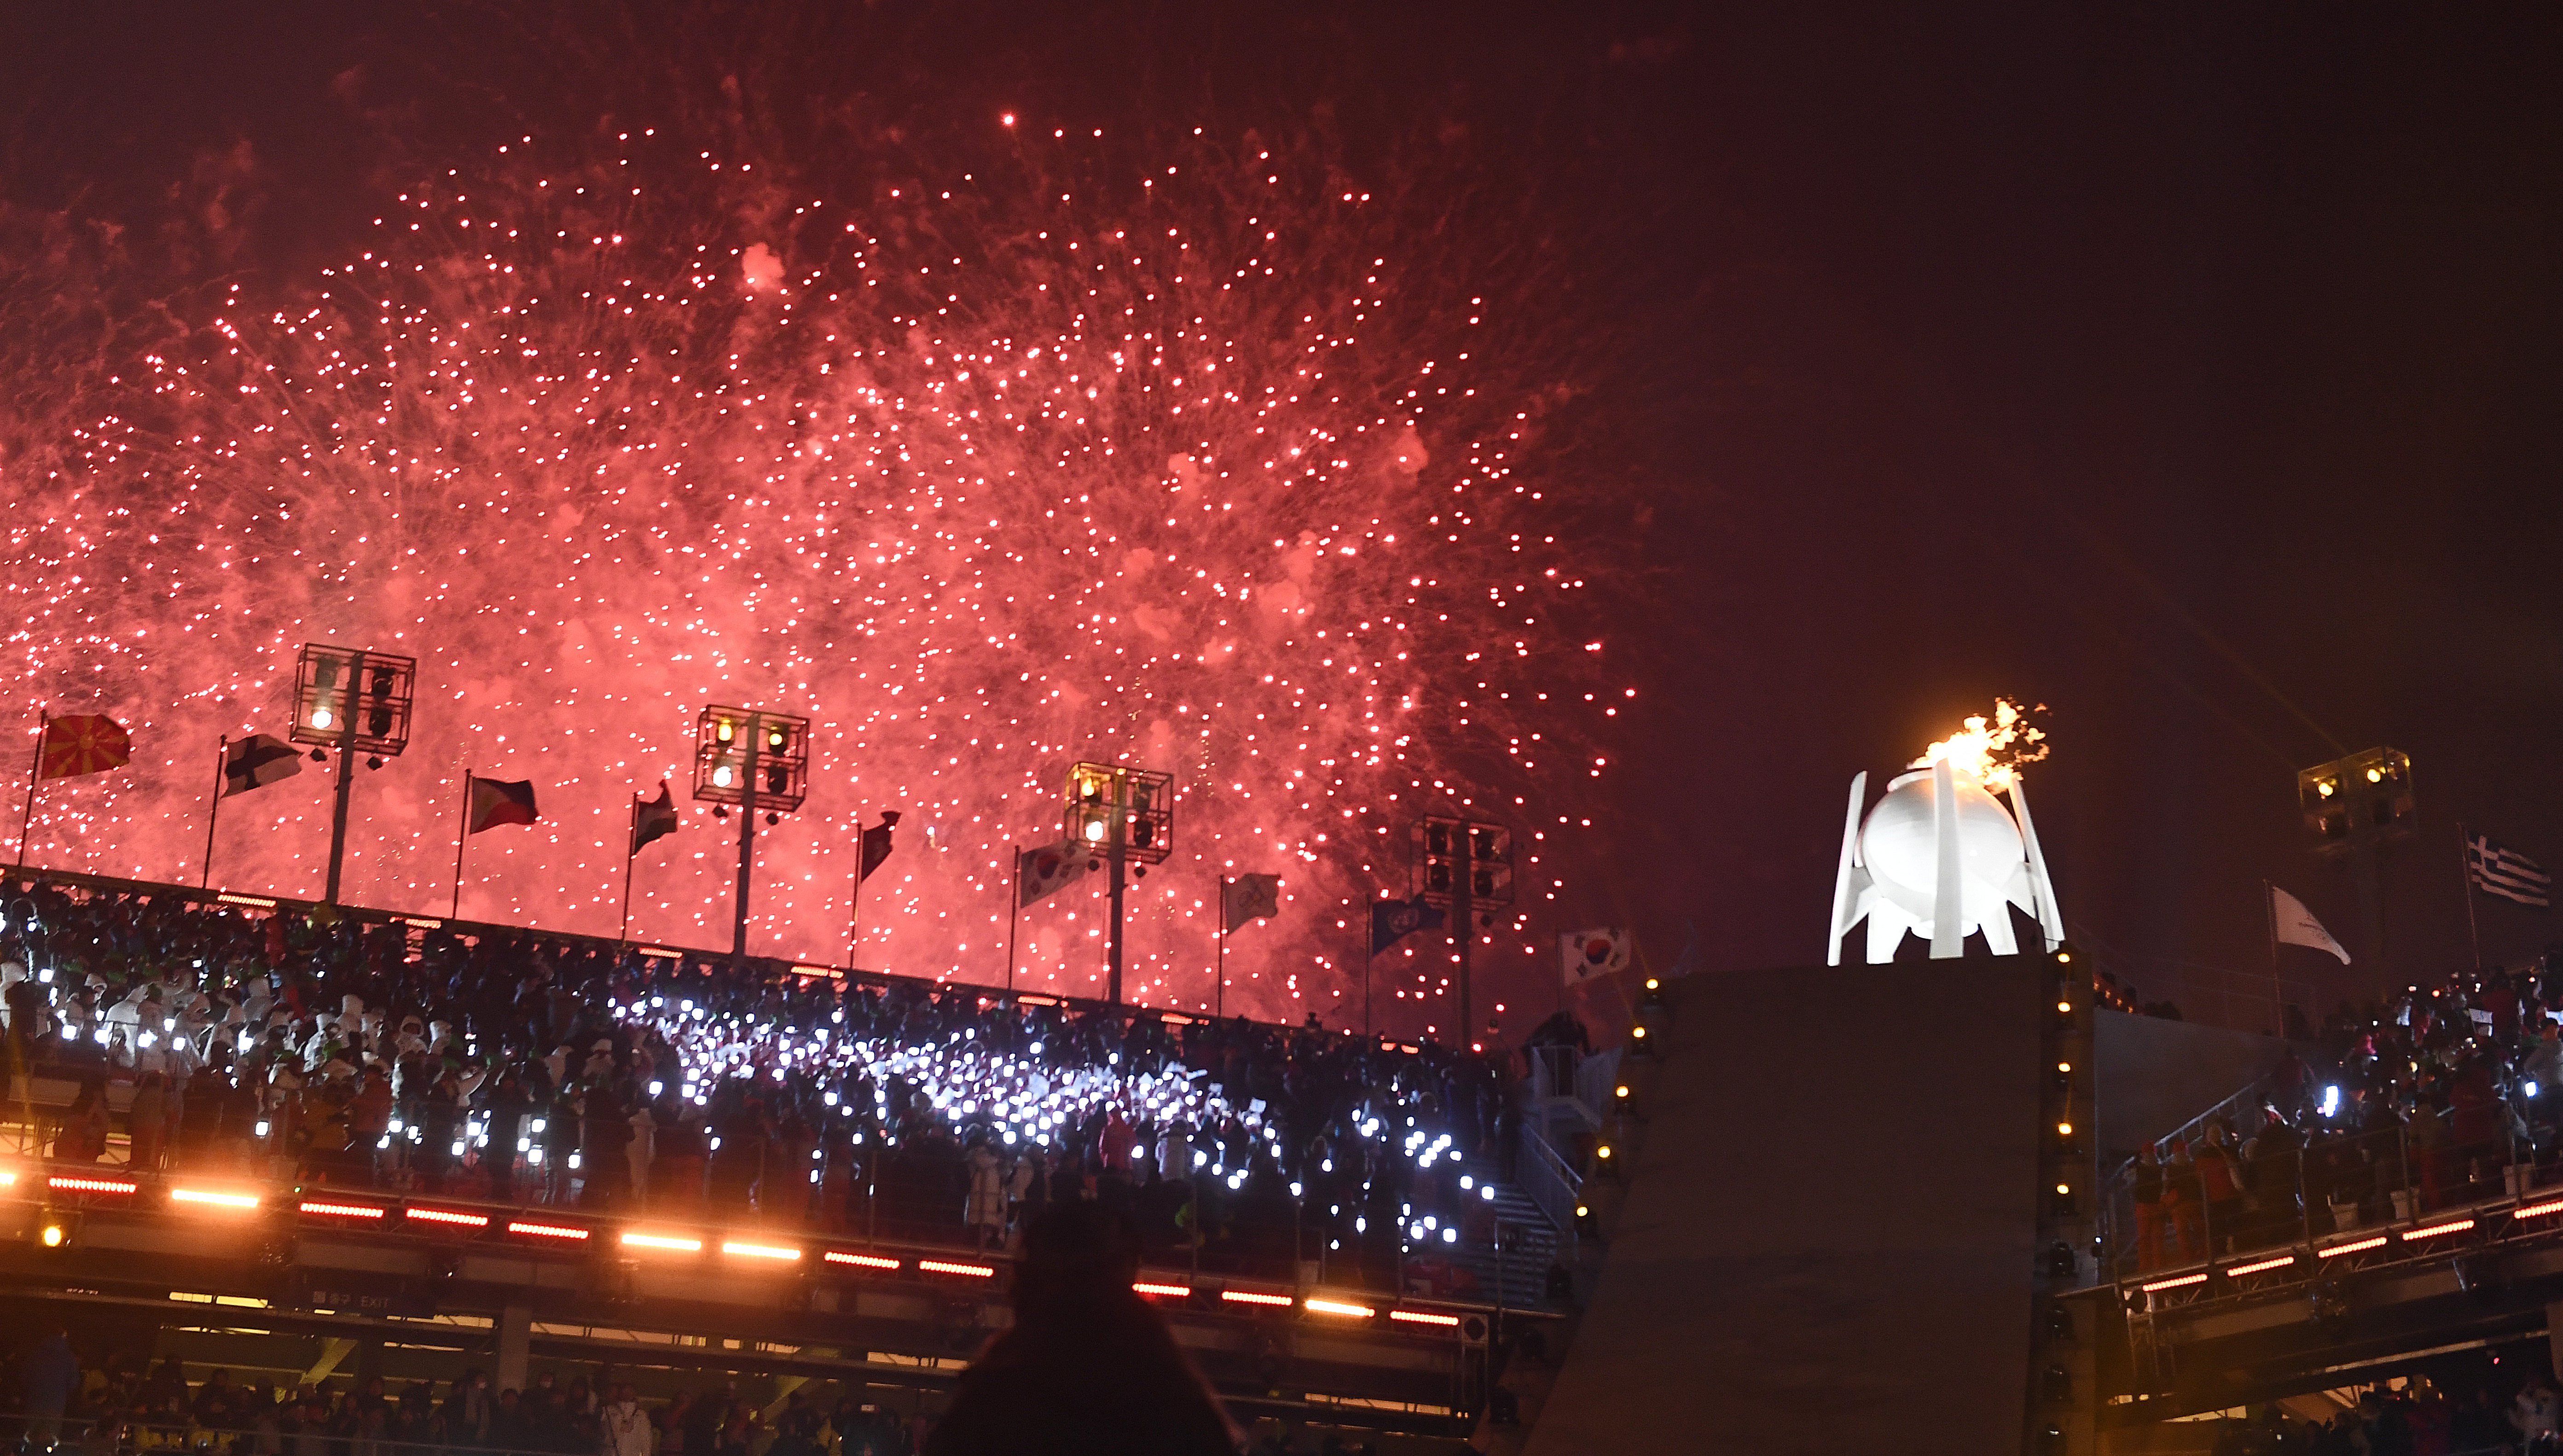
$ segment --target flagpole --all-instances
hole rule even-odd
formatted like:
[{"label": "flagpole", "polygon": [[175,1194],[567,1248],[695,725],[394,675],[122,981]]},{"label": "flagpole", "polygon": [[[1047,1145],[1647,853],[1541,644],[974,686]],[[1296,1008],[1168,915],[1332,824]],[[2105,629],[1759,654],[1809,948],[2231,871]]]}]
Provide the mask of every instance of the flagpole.
[{"label": "flagpole", "polygon": [[49,731],[50,717],[49,711],[40,709],[40,729],[31,761],[30,774],[22,817],[21,843],[17,858],[17,867],[24,868],[32,824],[32,812],[45,741]]},{"label": "flagpole", "polygon": [[1220,879],[1218,946],[1215,977],[1215,1020],[1224,1017],[1225,951],[1228,936],[1228,911],[1227,898],[1231,879],[1223,874]]},{"label": "flagpole", "polygon": [[860,806],[855,815],[857,861],[850,916],[849,973],[859,970],[860,948],[860,909],[866,850],[863,812]]},{"label": "flagpole", "polygon": [[2275,1035],[2284,1040],[2283,1004],[2279,975],[2278,943],[2275,932],[2274,889],[2270,882],[2264,880],[2265,919],[2267,925],[2273,995],[2273,1013],[2276,1028]]},{"label": "flagpole", "polygon": [[1373,1036],[1371,972],[1374,952],[1371,941],[1372,918],[1375,913],[1375,897],[1366,895],[1365,910],[1358,926],[1360,940],[1364,948],[1362,979],[1363,983],[1364,1033],[1366,1040]]},{"label": "flagpole", "polygon": [[638,812],[641,802],[636,792],[630,804],[627,838],[627,865],[618,937],[620,941],[628,942],[630,905],[637,851]]},{"label": "flagpole", "polygon": [[1014,863],[1013,890],[1010,901],[1008,953],[1006,971],[1006,990],[1013,991],[1016,970],[1017,940],[1022,884],[1022,863],[1023,851],[1018,847],[1010,847]]},{"label": "flagpole", "polygon": [[208,808],[208,825],[205,851],[200,881],[200,890],[209,887],[210,864],[215,842],[215,831],[218,820],[219,805],[225,780],[224,763],[228,745],[228,735],[223,734],[218,744],[217,769]]},{"label": "flagpole", "polygon": [[2460,843],[2461,884],[2466,908],[2473,968],[2478,971],[2482,964],[2479,941],[2471,859],[2468,853],[2469,837],[2464,822],[2458,824]]},{"label": "flagpole", "polygon": [[455,864],[453,896],[449,919],[459,919],[459,903],[465,844],[468,839],[473,777],[471,767],[467,765],[461,814],[458,825],[457,855]]}]

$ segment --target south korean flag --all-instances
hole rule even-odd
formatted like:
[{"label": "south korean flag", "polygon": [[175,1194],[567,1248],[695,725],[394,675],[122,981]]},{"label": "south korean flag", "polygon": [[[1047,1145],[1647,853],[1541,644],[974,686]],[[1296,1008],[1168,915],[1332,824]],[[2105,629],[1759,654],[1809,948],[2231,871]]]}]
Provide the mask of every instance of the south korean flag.
[{"label": "south korean flag", "polygon": [[1091,864],[1091,851],[1070,840],[1059,844],[1018,851],[1018,882],[1019,906],[1029,907],[1083,876]]},{"label": "south korean flag", "polygon": [[1627,969],[1631,957],[1631,939],[1625,929],[1600,928],[1564,934],[1560,938],[1561,965],[1564,984],[1575,986]]}]

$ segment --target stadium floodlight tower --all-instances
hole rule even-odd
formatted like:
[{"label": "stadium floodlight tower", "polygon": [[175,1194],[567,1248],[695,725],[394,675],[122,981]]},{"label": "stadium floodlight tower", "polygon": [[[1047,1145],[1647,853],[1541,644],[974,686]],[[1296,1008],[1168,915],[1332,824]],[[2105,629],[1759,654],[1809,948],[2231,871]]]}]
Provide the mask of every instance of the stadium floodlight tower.
[{"label": "stadium floodlight tower", "polygon": [[2346,865],[2357,889],[2367,941],[2365,949],[2379,966],[2387,965],[2381,884],[2382,866],[2388,844],[2412,837],[2419,823],[2410,754],[2388,747],[2375,747],[2297,772],[2297,786],[2304,827],[2311,850],[2319,857]]},{"label": "stadium floodlight tower", "polygon": [[1125,862],[1137,859],[1143,867],[1166,860],[1172,847],[1174,789],[1171,774],[1119,765],[1081,762],[1074,764],[1068,777],[1065,827],[1068,837],[1108,862],[1110,918],[1107,994],[1113,1005],[1122,1003]]},{"label": "stadium floodlight tower", "polygon": [[1513,900],[1512,846],[1509,829],[1500,824],[1427,815],[1413,829],[1412,892],[1419,900],[1447,910],[1459,947],[1458,994],[1460,1015],[1458,1045],[1465,1049],[1477,1045],[1477,1031],[1473,1018],[1472,951],[1480,913],[1509,907]]},{"label": "stadium floodlight tower", "polygon": [[351,802],[353,758],[361,751],[373,769],[403,752],[409,736],[414,700],[415,658],[311,643],[302,649],[296,668],[296,711],[290,736],[293,742],[311,747],[314,761],[324,761],[331,746],[338,750],[339,759],[324,903],[334,906],[339,902],[344,849]]},{"label": "stadium floodlight tower", "polygon": [[713,804],[715,817],[724,817],[732,805],[740,814],[739,856],[734,897],[733,956],[745,958],[756,819],[760,811],[769,825],[779,822],[780,814],[797,810],[806,799],[810,721],[804,717],[767,711],[714,705],[698,716],[693,798]]}]

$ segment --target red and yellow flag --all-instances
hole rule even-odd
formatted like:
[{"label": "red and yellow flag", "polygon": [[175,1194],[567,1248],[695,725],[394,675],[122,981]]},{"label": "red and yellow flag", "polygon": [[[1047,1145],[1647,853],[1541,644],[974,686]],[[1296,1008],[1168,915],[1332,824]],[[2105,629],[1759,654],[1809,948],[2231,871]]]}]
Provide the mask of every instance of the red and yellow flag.
[{"label": "red and yellow flag", "polygon": [[49,779],[90,774],[121,766],[129,761],[130,743],[124,728],[105,716],[69,716],[47,720],[39,751],[38,778]]}]

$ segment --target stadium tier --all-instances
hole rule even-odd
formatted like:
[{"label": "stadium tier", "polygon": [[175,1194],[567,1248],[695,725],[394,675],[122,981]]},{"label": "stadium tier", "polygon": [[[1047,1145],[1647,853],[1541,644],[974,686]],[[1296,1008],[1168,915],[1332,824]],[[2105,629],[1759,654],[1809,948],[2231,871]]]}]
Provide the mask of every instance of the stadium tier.
[{"label": "stadium tier", "polygon": [[937,1384],[1003,1313],[1021,1231],[1052,1200],[1090,1199],[1125,1213],[1141,1239],[1141,1293],[1168,1311],[1205,1366],[1236,1399],[1276,1401],[1277,1370],[1293,1369],[1291,1409],[1336,1402],[1361,1426],[1464,1430],[1481,1404],[1485,1349],[1498,1314],[1537,1319],[1554,1291],[1555,1230],[1505,1179],[1511,1080],[1501,1062],[1434,1046],[575,937],[60,876],[31,876],[0,900],[0,970],[9,1009],[8,1257],[16,1290],[143,1309],[191,1299],[289,1331],[335,1321],[480,1320],[476,1350],[503,1351],[506,1322],[673,1333],[703,1328],[792,1351],[862,1347],[905,1359],[897,1379]]}]

